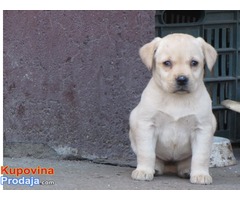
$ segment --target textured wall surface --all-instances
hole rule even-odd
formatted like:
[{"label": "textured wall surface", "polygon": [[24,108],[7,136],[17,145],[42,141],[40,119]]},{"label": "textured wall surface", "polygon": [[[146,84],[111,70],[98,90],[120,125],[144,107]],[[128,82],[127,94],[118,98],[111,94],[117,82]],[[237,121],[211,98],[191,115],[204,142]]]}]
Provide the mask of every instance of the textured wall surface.
[{"label": "textured wall surface", "polygon": [[141,93],[149,80],[150,74],[141,62],[138,53],[139,48],[154,37],[154,11],[4,11],[4,144],[12,143],[16,144],[21,143],[42,144],[47,145],[53,149],[59,154],[67,156],[83,157],[93,159],[128,160],[133,157],[128,136],[128,120],[130,112],[139,102]]}]

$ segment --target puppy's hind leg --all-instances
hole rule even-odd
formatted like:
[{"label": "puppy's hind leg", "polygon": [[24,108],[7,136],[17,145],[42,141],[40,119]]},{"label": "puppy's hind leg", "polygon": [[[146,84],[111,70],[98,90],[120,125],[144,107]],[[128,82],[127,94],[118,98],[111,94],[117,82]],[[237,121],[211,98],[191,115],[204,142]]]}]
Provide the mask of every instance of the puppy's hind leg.
[{"label": "puppy's hind leg", "polygon": [[156,175],[162,175],[164,173],[165,165],[163,161],[157,157],[156,156],[155,167],[155,171]]},{"label": "puppy's hind leg", "polygon": [[191,158],[191,157],[184,160],[178,162],[177,165],[177,172],[179,177],[184,178],[190,178],[190,172],[191,162]]}]

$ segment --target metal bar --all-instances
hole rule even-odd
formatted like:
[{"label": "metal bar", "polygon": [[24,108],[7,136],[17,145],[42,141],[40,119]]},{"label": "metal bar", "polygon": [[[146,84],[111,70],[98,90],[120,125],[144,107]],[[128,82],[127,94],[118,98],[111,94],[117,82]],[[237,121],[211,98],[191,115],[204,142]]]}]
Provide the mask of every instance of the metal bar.
[{"label": "metal bar", "polygon": [[237,50],[234,48],[214,48],[216,49],[218,53],[232,52],[234,52]]},{"label": "metal bar", "polygon": [[226,67],[227,69],[226,60],[226,54],[223,54],[222,57],[222,62],[220,67],[221,69],[221,76],[224,77],[226,76]]},{"label": "metal bar", "polygon": [[217,84],[213,84],[212,87],[212,101],[214,105],[218,105],[217,100]]},{"label": "metal bar", "polygon": [[[155,27],[160,27],[160,28],[164,25],[164,28],[169,27],[173,28],[176,27],[192,27],[199,26],[203,23],[202,22],[190,23],[177,23],[167,24],[162,24],[159,22],[155,24]],[[221,26],[226,24],[229,25],[233,24],[234,26],[238,21],[236,20],[229,20],[227,21],[208,22],[205,22],[204,25],[209,25],[207,26],[214,25],[221,25]]]},{"label": "metal bar", "polygon": [[225,107],[220,105],[215,105],[217,106],[212,106],[213,110],[222,110],[227,109]]},{"label": "metal bar", "polygon": [[236,77],[228,76],[224,77],[216,77],[212,78],[214,77],[208,78],[209,77],[205,78],[204,77],[204,82],[208,82],[206,83],[210,82],[214,82],[229,81],[235,81],[236,79]]},{"label": "metal bar", "polygon": [[226,85],[223,81],[223,83],[219,83],[220,90],[219,99],[219,103],[221,103],[221,101],[225,100],[225,89]]},{"label": "metal bar", "polygon": [[219,36],[220,32],[219,34],[220,30],[221,29],[216,28],[212,29],[214,30],[214,37],[211,39],[214,39],[214,46],[215,48],[219,48],[220,47],[219,44]]},{"label": "metal bar", "polygon": [[228,40],[227,41],[226,32],[226,28],[222,28],[222,37],[220,38],[222,45],[221,49],[222,48],[226,48],[228,46],[226,45]]},{"label": "metal bar", "polygon": [[218,118],[219,116],[218,121],[219,125],[220,129],[219,127],[220,130],[224,130],[224,117],[222,111],[218,111],[220,112]]},{"label": "metal bar", "polygon": [[[210,43],[211,43],[211,39],[212,35],[211,37],[211,31],[213,30],[209,29],[205,29],[206,36],[205,37],[207,42]],[[205,71],[206,75],[207,76],[211,76],[211,72],[208,70]]]}]

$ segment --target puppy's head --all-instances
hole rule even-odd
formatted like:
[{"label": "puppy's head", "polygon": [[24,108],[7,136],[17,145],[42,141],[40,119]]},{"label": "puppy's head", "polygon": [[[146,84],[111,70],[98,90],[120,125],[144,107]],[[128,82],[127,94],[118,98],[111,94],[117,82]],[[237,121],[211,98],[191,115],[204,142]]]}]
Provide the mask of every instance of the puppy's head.
[{"label": "puppy's head", "polygon": [[149,43],[144,45],[140,50],[139,53],[142,60],[149,70],[152,70],[153,77],[157,84],[165,91],[171,93],[177,93],[181,94],[194,92],[203,81],[204,68],[205,62],[209,69],[212,69],[217,57],[217,53],[215,49],[201,38],[195,38],[192,36],[185,34],[172,34],[162,38],[157,37]]}]

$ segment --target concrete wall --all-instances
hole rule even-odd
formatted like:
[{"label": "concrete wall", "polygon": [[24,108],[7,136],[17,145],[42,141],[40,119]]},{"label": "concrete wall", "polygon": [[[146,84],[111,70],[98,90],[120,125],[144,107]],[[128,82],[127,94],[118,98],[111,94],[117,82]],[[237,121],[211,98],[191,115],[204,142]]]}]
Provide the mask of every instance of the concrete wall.
[{"label": "concrete wall", "polygon": [[[5,154],[11,155],[11,151],[16,151],[20,154],[25,150],[27,155],[34,155],[34,153],[41,153],[48,147],[64,157],[99,159],[121,161],[119,160],[130,161],[133,157],[128,136],[128,123],[129,113],[139,102],[141,93],[149,80],[150,74],[141,62],[138,53],[139,48],[154,37],[154,11],[4,11],[4,140]],[[45,151],[44,158],[48,155]]]}]

